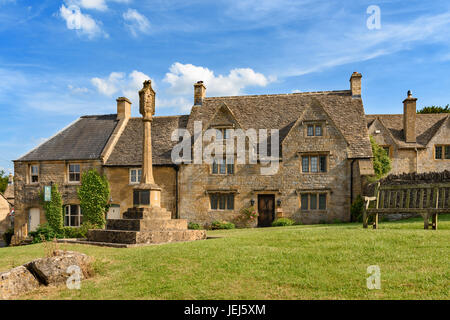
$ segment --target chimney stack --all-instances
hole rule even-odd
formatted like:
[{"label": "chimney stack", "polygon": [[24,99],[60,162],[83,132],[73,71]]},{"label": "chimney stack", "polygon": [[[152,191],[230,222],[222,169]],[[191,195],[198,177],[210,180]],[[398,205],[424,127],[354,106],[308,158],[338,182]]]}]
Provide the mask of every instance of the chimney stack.
[{"label": "chimney stack", "polygon": [[125,97],[120,97],[116,99],[117,103],[117,119],[120,120],[128,118],[130,118],[131,114],[131,104],[130,100]]},{"label": "chimney stack", "polygon": [[413,98],[411,91],[408,91],[408,96],[403,102],[404,106],[403,121],[403,126],[405,138],[405,141],[409,143],[416,143],[416,104],[417,98]]},{"label": "chimney stack", "polygon": [[194,105],[202,105],[203,101],[206,96],[206,88],[203,83],[203,81],[198,81],[198,82],[194,84]]},{"label": "chimney stack", "polygon": [[361,98],[362,89],[361,86],[361,82],[362,76],[360,73],[356,72],[354,72],[351,77],[350,80],[350,87],[351,93],[353,98]]}]

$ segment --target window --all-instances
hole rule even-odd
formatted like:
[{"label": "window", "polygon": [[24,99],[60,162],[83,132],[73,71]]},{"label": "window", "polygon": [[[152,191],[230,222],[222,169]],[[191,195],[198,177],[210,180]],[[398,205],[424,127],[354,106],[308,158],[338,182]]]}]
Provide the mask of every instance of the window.
[{"label": "window", "polygon": [[450,145],[443,145],[441,146],[435,146],[435,159],[438,160],[449,160],[450,158]]},{"label": "window", "polygon": [[323,173],[327,172],[327,156],[325,155],[315,155],[311,156],[307,155],[309,156],[302,156],[302,172],[307,173],[309,172],[314,173]]},{"label": "window", "polygon": [[82,179],[79,178],[81,177],[80,172],[80,165],[78,164],[69,164],[69,182],[78,182]]},{"label": "window", "polygon": [[326,210],[327,208],[327,194],[325,193],[305,193],[301,194],[301,209],[302,211],[306,211],[313,210],[311,211],[322,210]]},{"label": "window", "polygon": [[65,209],[64,226],[75,227],[79,227],[82,223],[83,222],[81,209],[79,205],[67,205],[66,204]]},{"label": "window", "polygon": [[39,165],[31,165],[30,168],[30,182],[33,183],[38,183],[39,181]]},{"label": "window", "polygon": [[219,133],[220,132],[222,139],[230,139],[229,129],[225,128],[218,128],[216,129]]},{"label": "window", "polygon": [[322,124],[312,124],[307,126],[307,136],[323,136],[323,129]]},{"label": "window", "polygon": [[226,194],[216,193],[210,195],[210,202],[211,210],[234,210],[234,194]]},{"label": "window", "polygon": [[137,168],[135,169],[130,169],[130,184],[136,184],[141,182],[141,180],[142,170]]},{"label": "window", "polygon": [[234,174],[234,162],[230,158],[228,162],[227,159],[215,159],[213,160],[212,169],[212,174],[218,174],[223,175],[230,174]]}]

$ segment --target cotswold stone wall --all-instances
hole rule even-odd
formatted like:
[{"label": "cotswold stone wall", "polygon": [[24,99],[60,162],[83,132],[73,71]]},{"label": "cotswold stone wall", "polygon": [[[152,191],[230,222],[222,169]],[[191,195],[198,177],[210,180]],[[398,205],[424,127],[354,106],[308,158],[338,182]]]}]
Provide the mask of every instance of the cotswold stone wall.
[{"label": "cotswold stone wall", "polygon": [[[210,166],[205,164],[201,165],[186,164],[181,166],[179,184],[180,201],[179,206],[180,218],[196,223],[209,224],[215,220],[236,221],[240,214],[240,210],[250,206],[250,202],[253,198],[257,209],[258,195],[263,194],[273,194],[276,202],[281,199],[281,206],[275,208],[282,210],[284,216],[306,224],[312,224],[322,222],[331,222],[336,219],[343,221],[350,221],[350,166],[347,157],[347,144],[340,132],[333,126],[332,122],[320,107],[313,107],[304,114],[303,122],[299,122],[293,127],[284,142],[282,148],[282,160],[277,174],[270,176],[263,176],[260,172],[261,164],[255,164],[235,165],[235,173],[231,175],[210,175]],[[318,152],[327,155],[328,161],[328,173],[301,173],[301,154],[314,154]],[[231,211],[211,210],[209,196],[207,192],[216,190],[235,192],[235,209]],[[300,211],[300,192],[318,192],[327,194],[327,210]],[[320,137],[307,137],[306,128],[311,121],[323,124],[324,136]]]},{"label": "cotswold stone wall", "polygon": [[435,145],[450,145],[450,119],[446,122],[432,139],[429,143],[429,149],[419,151],[418,171],[419,173],[428,172],[441,172],[445,170],[450,170],[450,159],[435,160]]},{"label": "cotswold stone wall", "polygon": [[[131,168],[129,167],[105,167],[105,173],[110,184],[112,203],[115,204],[120,205],[120,210],[121,216],[129,208],[133,207],[133,190],[134,184],[130,184],[129,172]],[[162,188],[161,195],[161,206],[172,213],[172,218],[176,218],[176,171],[174,167],[162,166],[153,166],[153,173],[156,184]]]},{"label": "cotswold stone wall", "polygon": [[[77,189],[81,183],[69,183],[68,180],[67,170],[68,162],[60,161],[46,161],[44,162],[33,162],[33,164],[39,164],[39,183],[30,183],[28,175],[30,162],[15,162],[15,177],[14,181],[15,191],[15,218],[14,227],[16,233],[24,224],[28,223],[28,216],[30,208],[38,208],[40,211],[40,225],[46,222],[45,214],[42,208],[39,197],[39,192],[47,185],[53,183],[57,184],[63,200],[63,204],[79,204],[77,193]],[[78,161],[70,163],[80,164],[81,173],[95,167],[102,175],[103,171],[100,161]]]}]

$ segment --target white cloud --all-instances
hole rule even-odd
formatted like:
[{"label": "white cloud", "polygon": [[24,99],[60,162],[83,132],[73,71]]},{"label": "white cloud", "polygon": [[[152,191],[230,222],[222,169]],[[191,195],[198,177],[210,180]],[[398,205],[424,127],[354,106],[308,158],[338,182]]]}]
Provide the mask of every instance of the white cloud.
[{"label": "white cloud", "polygon": [[[113,95],[123,95],[130,99],[135,104],[139,102],[138,92],[142,87],[145,80],[152,79],[147,75],[137,70],[133,70],[128,76],[122,72],[112,72],[108,77],[104,78],[100,78],[96,77],[91,79],[91,83],[95,86],[98,92],[109,97],[113,97]],[[153,80],[152,85],[155,90],[156,87]]]},{"label": "white cloud", "polygon": [[76,30],[78,34],[85,35],[90,39],[91,39],[97,36],[102,35],[108,38],[108,36],[100,27],[98,22],[93,19],[90,15],[84,14],[81,11],[80,7],[75,5],[70,5],[67,7],[63,4],[60,9],[60,14],[62,18],[66,21],[66,25],[68,29],[72,30]]},{"label": "white cloud", "polygon": [[170,92],[177,95],[192,94],[194,83],[200,80],[204,81],[208,93],[212,96],[226,96],[242,94],[243,89],[250,86],[257,86],[264,87],[276,79],[268,77],[249,68],[232,69],[229,74],[225,76],[221,75],[216,76],[213,71],[206,68],[189,64],[182,64],[176,61],[170,68],[163,81],[170,84]]},{"label": "white cloud", "polygon": [[146,34],[150,32],[150,23],[147,18],[134,9],[129,9],[124,13],[123,14],[123,18],[127,27],[130,31],[133,36],[137,38],[138,32]]},{"label": "white cloud", "polygon": [[89,89],[84,87],[77,87],[69,84],[68,87],[68,88],[72,93],[76,94],[85,93],[89,92]]},{"label": "white cloud", "polygon": [[126,4],[131,2],[131,0],[65,0],[66,4],[69,5],[75,5],[84,9],[93,10],[105,11],[108,10],[107,2],[111,2],[122,3]]}]

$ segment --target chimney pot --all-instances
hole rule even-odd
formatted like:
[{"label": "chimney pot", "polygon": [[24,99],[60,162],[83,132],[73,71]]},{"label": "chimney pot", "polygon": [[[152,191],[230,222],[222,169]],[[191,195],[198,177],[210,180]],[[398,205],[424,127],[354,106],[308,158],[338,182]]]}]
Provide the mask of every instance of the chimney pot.
[{"label": "chimney pot", "polygon": [[118,120],[127,119],[131,117],[131,101],[125,97],[120,97],[116,99],[117,103],[117,118]]},{"label": "chimney pot", "polygon": [[203,101],[206,96],[206,88],[203,83],[203,81],[196,81],[198,82],[194,84],[194,105],[202,105],[203,103]]},{"label": "chimney pot", "polygon": [[362,88],[361,82],[362,76],[361,74],[357,72],[353,72],[353,73],[350,79],[350,87],[351,93],[353,98],[361,98]]}]

